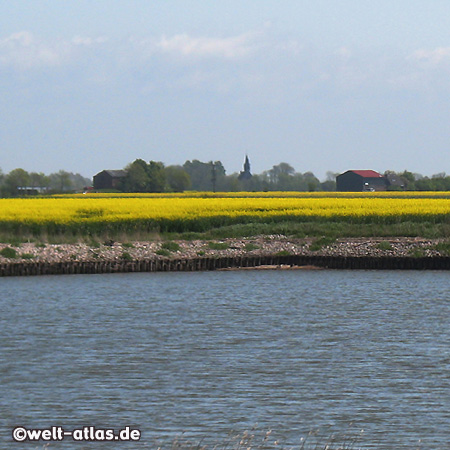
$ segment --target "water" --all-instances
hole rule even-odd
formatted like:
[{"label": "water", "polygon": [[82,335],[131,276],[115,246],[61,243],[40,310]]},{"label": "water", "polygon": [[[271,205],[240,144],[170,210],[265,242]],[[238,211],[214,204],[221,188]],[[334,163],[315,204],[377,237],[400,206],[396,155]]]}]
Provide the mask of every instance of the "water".
[{"label": "water", "polygon": [[[143,439],[138,443],[120,444],[120,448],[154,448],[165,445],[184,432],[188,440],[219,443],[226,440],[229,432],[243,432],[257,424],[261,433],[273,429],[270,439],[298,447],[301,438],[314,428],[319,434],[316,440],[323,443],[334,433],[354,436],[364,429],[359,445],[368,449],[417,449],[440,449],[446,448],[450,440],[450,285],[448,272],[357,271],[246,271],[238,272],[173,273],[58,276],[1,279],[0,358],[0,448],[42,448],[44,443],[13,443],[10,431],[17,425],[33,428],[55,425],[70,429],[87,425],[116,428],[128,426],[141,429]],[[51,444],[49,448],[118,448],[110,444],[65,441]]]}]

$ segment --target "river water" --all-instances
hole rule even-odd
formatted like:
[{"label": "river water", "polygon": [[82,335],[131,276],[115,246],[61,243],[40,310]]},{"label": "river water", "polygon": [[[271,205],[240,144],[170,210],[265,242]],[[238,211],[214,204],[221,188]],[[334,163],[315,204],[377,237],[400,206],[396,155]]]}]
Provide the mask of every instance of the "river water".
[{"label": "river water", "polygon": [[13,443],[11,432],[14,427],[41,428],[60,425],[66,430],[89,425],[119,429],[128,426],[142,431],[140,443],[81,443],[68,438],[47,448],[168,448],[175,437],[206,443],[226,443],[229,434],[257,428],[256,434],[272,430],[269,440],[299,449],[300,439],[313,432],[309,442],[324,442],[333,435],[355,437],[363,430],[357,448],[376,449],[442,449],[450,446],[450,277],[448,272],[299,270],[295,271],[251,271],[55,276],[1,279],[0,356],[0,448],[44,448],[44,442]]}]

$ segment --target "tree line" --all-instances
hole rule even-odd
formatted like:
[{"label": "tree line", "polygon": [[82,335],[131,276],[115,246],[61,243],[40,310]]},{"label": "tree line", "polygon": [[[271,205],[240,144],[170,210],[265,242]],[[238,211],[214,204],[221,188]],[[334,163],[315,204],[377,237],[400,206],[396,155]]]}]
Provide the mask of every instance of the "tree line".
[{"label": "tree line", "polygon": [[[302,173],[295,170],[290,164],[283,162],[260,174],[253,174],[250,178],[240,177],[239,172],[228,175],[221,161],[202,162],[198,160],[188,160],[182,165],[171,165],[166,167],[162,162],[151,161],[148,163],[141,159],[137,159],[126,167],[127,174],[119,189],[124,192],[182,192],[186,190],[203,191],[233,192],[238,191],[336,191],[336,177],[340,173],[327,172],[325,181],[321,181],[310,171]],[[398,172],[388,170],[383,174],[391,181],[387,190],[450,191],[450,177],[443,173],[435,174],[430,177],[408,171]]]},{"label": "tree line", "polygon": [[[282,162],[259,174],[253,174],[250,178],[240,177],[239,173],[227,174],[221,161],[202,162],[198,160],[188,160],[182,165],[172,165],[166,166],[161,162],[151,161],[147,162],[141,159],[137,159],[125,167],[126,174],[118,187],[118,191],[125,192],[182,192],[187,190],[227,192],[246,191],[336,191],[336,173],[327,172],[326,180],[321,182],[312,172],[297,172],[290,164]],[[63,170],[49,175],[35,172],[28,172],[18,167],[5,175],[0,168],[0,195],[4,197],[23,195],[59,193],[81,191],[92,185],[92,180],[75,173],[67,172]],[[389,190],[450,191],[450,177],[443,172],[430,177],[404,170],[403,172],[387,171],[383,175],[396,182],[390,183]]]},{"label": "tree line", "polygon": [[11,197],[20,195],[49,194],[70,192],[83,190],[85,186],[90,186],[92,182],[89,178],[84,177],[78,173],[73,173],[62,170],[46,175],[41,172],[28,172],[21,168],[17,168],[6,174],[4,174],[0,168],[0,196],[5,197]]},{"label": "tree line", "polygon": [[237,172],[228,176],[221,161],[202,162],[198,160],[187,161],[182,165],[171,165],[166,167],[163,163],[154,161],[146,162],[141,159],[137,159],[126,167],[126,175],[119,186],[119,190],[123,192],[181,192],[186,190],[228,192],[243,191],[313,191],[322,190],[331,191],[337,187],[332,175],[326,182],[321,182],[312,172],[298,173],[293,167],[286,163],[281,163],[274,166],[269,170],[257,175],[253,175],[247,179],[242,179]]},{"label": "tree line", "polygon": [[396,172],[387,170],[384,175],[388,177],[388,179],[393,176],[400,180],[400,183],[393,184],[388,188],[391,190],[427,191],[450,191],[450,177],[444,172],[435,174],[430,177],[417,173],[413,173],[406,170],[402,172]]}]

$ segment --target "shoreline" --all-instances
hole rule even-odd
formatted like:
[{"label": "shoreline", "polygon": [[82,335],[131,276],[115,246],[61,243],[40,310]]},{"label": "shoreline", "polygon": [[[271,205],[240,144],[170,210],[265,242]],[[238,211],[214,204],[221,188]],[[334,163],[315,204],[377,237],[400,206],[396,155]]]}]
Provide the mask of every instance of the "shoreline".
[{"label": "shoreline", "polygon": [[255,270],[294,269],[359,269],[450,270],[450,258],[443,239],[433,239],[398,237],[386,238],[340,238],[335,240],[311,238],[295,239],[280,235],[270,235],[251,238],[230,238],[218,240],[192,240],[115,242],[111,241],[89,245],[85,243],[67,244],[43,244],[25,243],[18,246],[0,244],[0,252],[7,247],[12,248],[16,254],[14,258],[0,257],[0,276],[101,273],[176,271],[223,270],[251,269]]}]

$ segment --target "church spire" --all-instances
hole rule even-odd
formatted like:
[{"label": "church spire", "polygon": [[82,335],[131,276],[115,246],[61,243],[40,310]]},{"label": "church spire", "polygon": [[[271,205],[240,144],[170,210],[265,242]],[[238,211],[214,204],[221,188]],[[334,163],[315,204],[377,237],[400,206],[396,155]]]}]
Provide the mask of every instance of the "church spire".
[{"label": "church spire", "polygon": [[244,172],[250,173],[250,163],[248,157],[248,155],[246,155],[244,165]]},{"label": "church spire", "polygon": [[245,159],[244,164],[244,170],[240,172],[238,179],[242,181],[243,180],[248,180],[253,177],[250,171],[250,164],[249,159],[247,153]]}]

